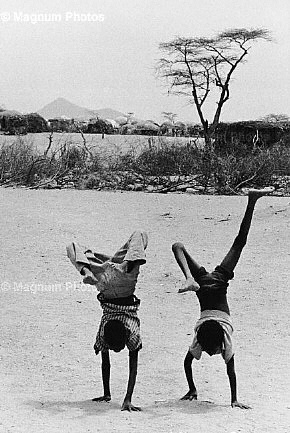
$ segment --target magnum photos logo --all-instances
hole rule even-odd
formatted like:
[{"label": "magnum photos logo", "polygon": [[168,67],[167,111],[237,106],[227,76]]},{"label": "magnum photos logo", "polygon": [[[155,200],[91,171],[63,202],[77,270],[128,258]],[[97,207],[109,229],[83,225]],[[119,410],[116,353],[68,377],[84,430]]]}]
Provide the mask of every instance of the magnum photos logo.
[{"label": "magnum photos logo", "polygon": [[104,14],[100,13],[84,13],[73,11],[68,11],[64,13],[44,13],[40,12],[34,13],[26,13],[22,11],[15,11],[11,12],[8,11],[4,12],[0,12],[0,22],[7,23],[7,22],[26,23],[35,24],[49,22],[78,22],[82,23],[97,22],[103,22],[105,18]]}]

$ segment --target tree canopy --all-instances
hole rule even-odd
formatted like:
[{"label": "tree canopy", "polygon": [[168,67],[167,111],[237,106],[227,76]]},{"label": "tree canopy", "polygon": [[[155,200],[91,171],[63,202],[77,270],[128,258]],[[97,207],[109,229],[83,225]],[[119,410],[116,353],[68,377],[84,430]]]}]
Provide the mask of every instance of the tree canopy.
[{"label": "tree canopy", "polygon": [[[171,41],[160,44],[160,50],[165,54],[159,61],[158,66],[158,70],[162,78],[166,79],[170,92],[175,94],[189,97],[190,101],[195,105],[204,130],[205,138],[210,137],[214,132],[219,122],[223,105],[230,97],[230,90],[229,86],[234,72],[239,64],[245,61],[253,42],[260,40],[271,40],[270,32],[266,29],[261,28],[251,29],[240,28],[223,31],[211,38],[199,37],[187,38],[189,37],[177,37]],[[205,102],[213,89],[218,91],[217,105],[211,123],[206,119],[203,108]]]}]

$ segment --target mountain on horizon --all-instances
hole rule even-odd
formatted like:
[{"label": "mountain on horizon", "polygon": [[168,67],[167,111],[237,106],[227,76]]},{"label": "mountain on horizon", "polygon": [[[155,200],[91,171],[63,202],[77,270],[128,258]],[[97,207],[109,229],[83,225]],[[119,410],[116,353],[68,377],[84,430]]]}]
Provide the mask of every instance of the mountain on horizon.
[{"label": "mountain on horizon", "polygon": [[46,119],[59,118],[65,116],[69,118],[82,119],[89,119],[98,116],[102,118],[115,120],[118,116],[124,116],[124,113],[114,110],[110,108],[105,108],[97,110],[93,110],[83,107],[77,105],[72,103],[64,98],[59,97],[36,112]]}]

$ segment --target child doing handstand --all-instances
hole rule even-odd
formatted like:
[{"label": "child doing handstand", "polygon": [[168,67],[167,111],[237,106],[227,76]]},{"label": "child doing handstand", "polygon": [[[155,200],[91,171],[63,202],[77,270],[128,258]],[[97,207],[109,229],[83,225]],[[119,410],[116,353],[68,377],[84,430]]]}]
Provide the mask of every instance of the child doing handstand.
[{"label": "child doing handstand", "polygon": [[200,266],[189,254],[181,242],[173,244],[172,249],[177,262],[181,269],[186,279],[184,286],[179,291],[180,293],[188,291],[195,291],[200,304],[201,311],[201,315],[196,324],[194,338],[185,358],[184,363],[185,373],[189,387],[189,391],[182,397],[182,400],[190,400],[197,399],[197,393],[192,374],[192,363],[193,359],[199,360],[203,351],[207,352],[210,356],[217,354],[221,354],[225,362],[231,390],[231,406],[246,409],[250,407],[237,401],[237,394],[236,377],[234,363],[234,354],[231,338],[233,331],[227,299],[227,293],[228,281],[234,277],[233,271],[239,260],[242,250],[246,244],[247,236],[249,231],[256,202],[258,198],[273,191],[273,188],[266,188],[262,190],[249,190],[247,207],[237,236],[232,246],[220,265],[216,267],[214,271],[210,273],[206,271],[204,267]]},{"label": "child doing handstand", "polygon": [[121,410],[136,411],[142,410],[132,404],[131,400],[136,380],[138,361],[138,353],[142,346],[140,334],[140,323],[137,313],[140,301],[134,294],[138,277],[140,265],[146,263],[145,252],[148,241],[146,232],[135,231],[123,247],[118,250],[112,257],[107,255],[87,250],[83,251],[77,244],[73,243],[67,247],[67,253],[72,263],[84,277],[82,281],[86,284],[95,285],[99,292],[98,296],[103,312],[94,347],[96,355],[101,351],[102,361],[102,376],[104,395],[92,400],[98,402],[111,400],[110,383],[110,364],[109,349],[119,353],[126,345],[129,351],[129,376],[127,390]]}]

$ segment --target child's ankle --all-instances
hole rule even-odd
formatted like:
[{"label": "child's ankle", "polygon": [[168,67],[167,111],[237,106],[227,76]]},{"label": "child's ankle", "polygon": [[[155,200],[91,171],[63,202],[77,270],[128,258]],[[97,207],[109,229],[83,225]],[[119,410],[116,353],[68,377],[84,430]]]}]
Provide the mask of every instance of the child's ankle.
[{"label": "child's ankle", "polygon": [[85,266],[82,268],[81,274],[82,272],[82,275],[87,276],[92,275],[92,273],[89,267]]}]

